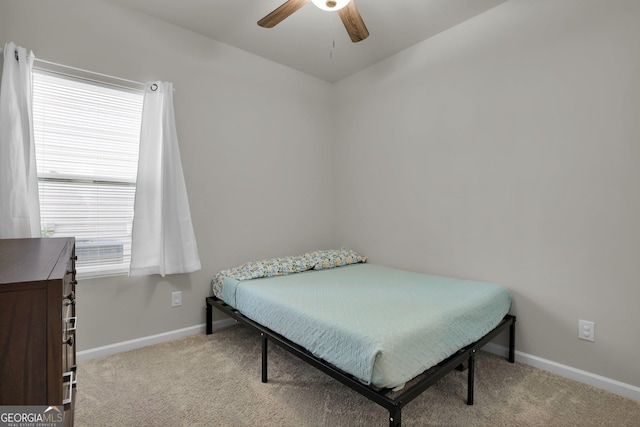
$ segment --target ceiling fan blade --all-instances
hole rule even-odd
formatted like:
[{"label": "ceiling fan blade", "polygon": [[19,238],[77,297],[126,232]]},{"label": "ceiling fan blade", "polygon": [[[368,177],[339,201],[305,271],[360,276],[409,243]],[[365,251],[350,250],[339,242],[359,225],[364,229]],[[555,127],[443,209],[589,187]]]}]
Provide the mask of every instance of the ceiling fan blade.
[{"label": "ceiling fan blade", "polygon": [[353,0],[352,0],[347,4],[348,5],[337,11],[351,39],[354,43],[364,40],[369,36],[368,30]]},{"label": "ceiling fan blade", "polygon": [[259,26],[266,28],[271,28],[279,23],[309,2],[309,0],[288,0],[280,6],[257,22]]}]

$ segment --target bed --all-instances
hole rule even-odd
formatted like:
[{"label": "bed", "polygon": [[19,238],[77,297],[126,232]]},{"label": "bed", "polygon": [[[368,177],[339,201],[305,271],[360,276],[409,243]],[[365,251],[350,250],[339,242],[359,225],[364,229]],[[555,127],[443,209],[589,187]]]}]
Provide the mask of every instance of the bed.
[{"label": "bed", "polygon": [[452,369],[468,366],[467,404],[473,404],[473,387],[476,351],[501,332],[509,329],[509,361],[514,363],[515,317],[508,314],[511,306],[511,296],[505,288],[496,284],[445,277],[413,272],[367,263],[366,258],[348,249],[311,252],[300,256],[277,258],[250,263],[218,273],[213,280],[213,296],[206,298],[207,316],[207,334],[212,333],[212,308],[217,309],[259,331],[262,336],[262,382],[268,382],[267,348],[269,339],[388,410],[390,427],[401,426],[401,409]]}]

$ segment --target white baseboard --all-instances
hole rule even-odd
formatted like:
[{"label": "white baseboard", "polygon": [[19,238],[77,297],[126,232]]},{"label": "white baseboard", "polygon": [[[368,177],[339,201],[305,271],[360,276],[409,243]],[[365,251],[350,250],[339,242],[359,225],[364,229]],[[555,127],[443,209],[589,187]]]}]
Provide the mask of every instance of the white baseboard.
[{"label": "white baseboard", "polygon": [[[640,388],[629,384],[624,383],[565,365],[522,352],[516,350],[515,355],[516,362],[522,363],[528,365],[550,372],[557,375],[600,388],[625,397],[640,401]],[[503,346],[492,343],[489,343],[482,349],[488,352],[508,358],[508,348]]]},{"label": "white baseboard", "polygon": [[[205,333],[205,324],[201,324],[185,328],[145,337],[104,346],[81,351],[77,351],[77,361],[80,362],[96,358],[110,355],[143,347],[169,341],[190,335],[201,333]],[[233,325],[237,322],[233,319],[224,319],[213,322],[213,330]]]}]

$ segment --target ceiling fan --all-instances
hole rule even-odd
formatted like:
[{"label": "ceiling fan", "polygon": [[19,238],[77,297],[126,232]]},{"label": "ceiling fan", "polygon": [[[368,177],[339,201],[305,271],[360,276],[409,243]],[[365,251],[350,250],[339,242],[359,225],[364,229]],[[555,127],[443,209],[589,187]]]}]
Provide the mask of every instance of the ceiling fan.
[{"label": "ceiling fan", "polygon": [[367,38],[369,33],[363,20],[355,5],[354,0],[288,0],[270,13],[258,21],[258,25],[265,28],[272,28],[306,4],[311,1],[319,8],[326,11],[337,11],[350,37],[352,42],[356,43]]}]

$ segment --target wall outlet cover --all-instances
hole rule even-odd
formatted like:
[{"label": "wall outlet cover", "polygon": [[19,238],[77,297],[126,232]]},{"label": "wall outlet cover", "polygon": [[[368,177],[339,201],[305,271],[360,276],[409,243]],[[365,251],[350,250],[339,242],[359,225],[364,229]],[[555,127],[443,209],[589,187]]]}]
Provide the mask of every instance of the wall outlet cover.
[{"label": "wall outlet cover", "polygon": [[595,338],[595,322],[584,320],[579,320],[579,327],[578,338],[584,340],[594,342]]},{"label": "wall outlet cover", "polygon": [[171,307],[177,307],[182,305],[182,293],[179,291],[175,292],[172,292],[171,297]]}]

